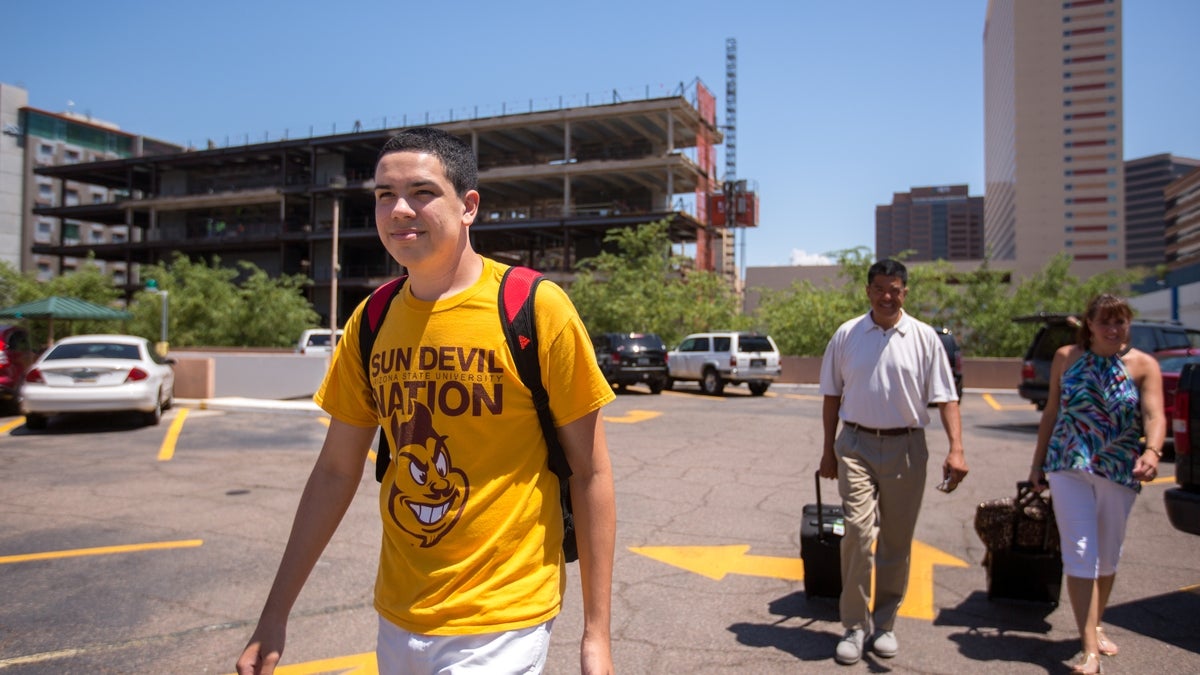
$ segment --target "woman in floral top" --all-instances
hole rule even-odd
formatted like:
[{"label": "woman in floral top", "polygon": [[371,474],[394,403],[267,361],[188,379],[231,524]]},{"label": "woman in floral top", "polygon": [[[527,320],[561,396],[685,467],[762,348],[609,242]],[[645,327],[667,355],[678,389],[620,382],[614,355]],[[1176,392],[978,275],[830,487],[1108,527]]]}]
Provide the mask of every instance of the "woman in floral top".
[{"label": "woman in floral top", "polygon": [[1101,673],[1100,655],[1116,655],[1118,646],[1106,636],[1100,624],[1114,581],[1128,518],[1141,483],[1155,479],[1166,429],[1161,374],[1157,359],[1128,345],[1133,311],[1125,300],[1106,293],[1091,300],[1075,344],[1061,347],[1053,357],[1048,400],[1041,421],[1029,479],[1039,491],[1048,484],[1053,493],[1068,592],[1083,646],[1081,660],[1072,667],[1074,673]]}]

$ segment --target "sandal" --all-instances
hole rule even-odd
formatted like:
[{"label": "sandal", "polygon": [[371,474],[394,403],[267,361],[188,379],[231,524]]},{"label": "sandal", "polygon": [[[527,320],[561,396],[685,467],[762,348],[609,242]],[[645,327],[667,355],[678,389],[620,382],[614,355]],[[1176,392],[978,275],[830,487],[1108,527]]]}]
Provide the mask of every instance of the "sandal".
[{"label": "sandal", "polygon": [[1118,654],[1119,650],[1118,646],[1107,637],[1103,628],[1098,626],[1096,629],[1097,635],[1097,644],[1099,654],[1106,656],[1114,656]]},{"label": "sandal", "polygon": [[1099,655],[1095,653],[1088,653],[1084,655],[1083,660],[1073,665],[1070,672],[1074,674],[1090,675],[1103,673]]}]

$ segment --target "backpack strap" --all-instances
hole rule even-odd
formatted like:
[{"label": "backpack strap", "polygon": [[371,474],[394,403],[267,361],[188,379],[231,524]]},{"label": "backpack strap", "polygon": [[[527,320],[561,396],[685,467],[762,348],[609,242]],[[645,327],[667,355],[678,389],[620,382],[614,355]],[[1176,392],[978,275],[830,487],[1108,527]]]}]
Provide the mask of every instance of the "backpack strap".
[{"label": "backpack strap", "polygon": [[[370,365],[371,350],[393,299],[399,294],[407,279],[406,275],[386,282],[372,292],[362,313],[360,313],[358,331],[360,354],[364,374],[369,378],[371,370]],[[391,459],[390,447],[385,434],[381,428],[378,435],[375,472],[377,482],[381,482]]]},{"label": "backpack strap", "polygon": [[519,377],[530,391],[549,452],[549,467],[564,482],[572,473],[564,451],[559,441],[549,406],[549,396],[542,382],[535,323],[533,319],[534,295],[537,286],[544,278],[540,273],[530,268],[514,266],[505,271],[500,284],[500,317],[507,341],[515,362]]},{"label": "backpack strap", "polygon": [[538,339],[534,317],[534,292],[544,277],[532,269],[514,266],[507,270],[501,280],[499,306],[501,323],[520,378],[530,391],[548,451],[548,465],[559,479],[563,535],[562,549],[565,563],[578,561],[578,553],[569,480],[572,473],[563,448],[559,440],[550,410],[548,393],[543,385],[538,354]]}]

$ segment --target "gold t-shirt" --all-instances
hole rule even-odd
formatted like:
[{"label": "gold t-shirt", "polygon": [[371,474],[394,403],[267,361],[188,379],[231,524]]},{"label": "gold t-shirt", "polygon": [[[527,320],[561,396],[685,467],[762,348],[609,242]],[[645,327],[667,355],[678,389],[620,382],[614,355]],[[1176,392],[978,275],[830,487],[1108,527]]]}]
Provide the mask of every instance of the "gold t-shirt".
[{"label": "gold t-shirt", "polygon": [[[444,301],[422,302],[406,287],[396,296],[372,348],[370,380],[362,370],[357,326],[365,303],[355,310],[335,351],[331,367],[314,400],[334,418],[359,426],[382,425],[393,449],[393,459],[382,482],[379,498],[383,532],[375,605],[384,618],[411,632],[435,635],[484,633],[518,629],[542,623],[558,614],[564,585],[558,479],[548,466],[548,454],[529,391],[521,382],[505,338],[497,305],[500,279],[507,267],[485,258],[484,272],[474,286]],[[534,311],[542,372],[556,426],[566,425],[612,401],[615,395],[598,369],[589,337],[566,293],[552,282],[542,282],[537,290]]]}]

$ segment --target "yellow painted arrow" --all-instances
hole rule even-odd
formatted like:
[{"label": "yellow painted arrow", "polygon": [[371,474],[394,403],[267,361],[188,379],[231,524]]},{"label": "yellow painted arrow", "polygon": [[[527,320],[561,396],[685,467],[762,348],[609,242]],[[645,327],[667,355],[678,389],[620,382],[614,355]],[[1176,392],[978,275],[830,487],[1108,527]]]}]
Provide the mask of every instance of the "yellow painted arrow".
[{"label": "yellow painted arrow", "polygon": [[[631,547],[632,552],[718,581],[731,574],[803,581],[803,561],[798,557],[778,557],[747,555],[750,545],[727,545],[723,546]],[[969,567],[967,563],[956,557],[921,542],[914,541],[906,597],[898,611],[900,616],[932,620],[934,616],[933,591],[933,567],[940,566]]]},{"label": "yellow painted arrow", "polygon": [[930,620],[934,618],[934,602],[933,598],[934,582],[934,566],[969,567],[968,563],[952,555],[914,539],[912,548],[907,591],[898,612],[899,616]]},{"label": "yellow painted arrow", "polygon": [[620,417],[612,416],[604,416],[603,419],[606,422],[631,424],[653,419],[663,414],[657,411],[631,410],[626,414]]},{"label": "yellow painted arrow", "polygon": [[375,652],[368,652],[355,655],[348,656],[277,667],[274,672],[278,675],[323,675],[327,674],[346,675],[379,675]]},{"label": "yellow painted arrow", "polygon": [[630,547],[631,552],[719,581],[729,574],[735,574],[785,579],[798,581],[803,579],[803,564],[799,558],[758,556],[746,555],[750,545],[729,545],[723,546],[641,547]]}]

